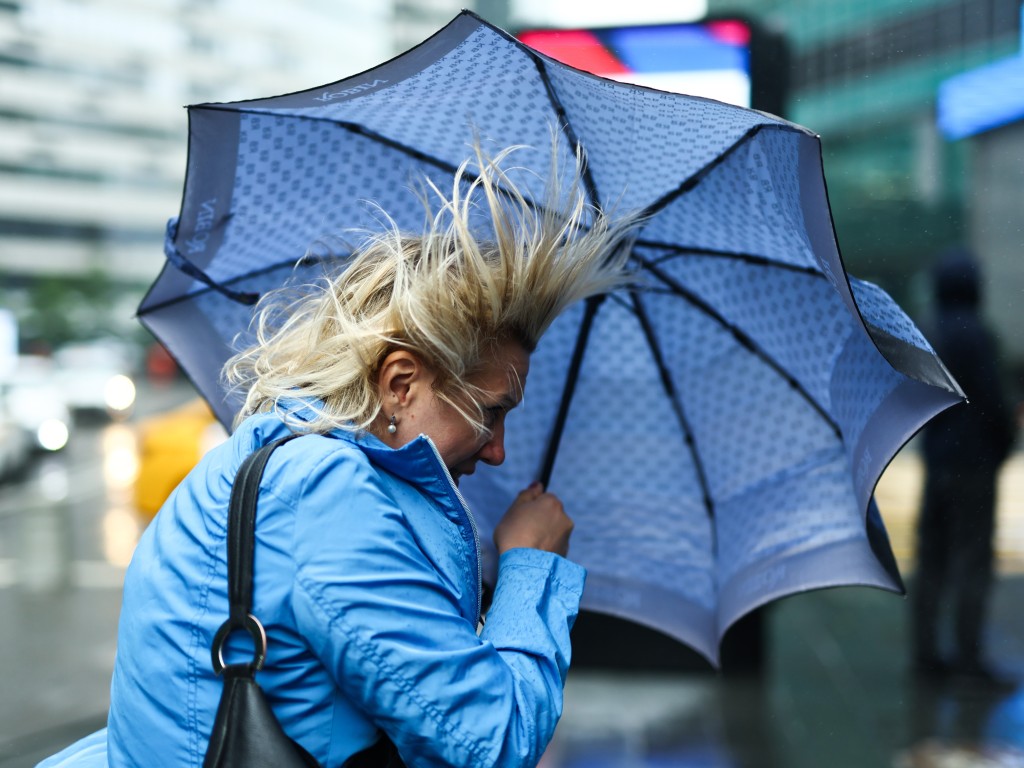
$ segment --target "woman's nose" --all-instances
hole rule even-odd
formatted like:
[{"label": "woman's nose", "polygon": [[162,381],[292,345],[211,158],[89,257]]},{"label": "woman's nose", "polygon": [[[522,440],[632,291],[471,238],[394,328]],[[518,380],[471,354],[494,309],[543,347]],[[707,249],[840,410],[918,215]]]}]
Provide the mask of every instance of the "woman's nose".
[{"label": "woman's nose", "polygon": [[489,465],[496,466],[502,464],[505,458],[504,439],[504,424],[500,422],[495,426],[489,439],[481,448],[478,454],[480,460]]}]

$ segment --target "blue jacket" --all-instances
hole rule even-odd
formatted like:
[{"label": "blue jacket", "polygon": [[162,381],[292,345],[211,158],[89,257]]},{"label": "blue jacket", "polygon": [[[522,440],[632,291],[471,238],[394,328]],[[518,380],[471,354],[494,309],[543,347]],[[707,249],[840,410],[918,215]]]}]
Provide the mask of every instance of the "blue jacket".
[{"label": "blue jacket", "polygon": [[[268,629],[269,645],[266,666],[257,676],[286,732],[326,766],[336,766],[387,731],[409,766],[533,766],[538,762],[562,711],[562,692],[570,656],[569,631],[577,613],[585,571],[557,555],[529,549],[508,550],[500,560],[497,587],[483,629],[478,633],[480,602],[480,544],[473,519],[431,441],[423,436],[395,451],[372,436],[337,431],[330,436],[309,435],[285,444],[272,455],[261,484],[256,527],[254,613]],[[226,443],[208,454],[169,499],[141,539],[126,577],[106,743],[100,732],[41,765],[201,766],[222,688],[210,665],[211,638],[227,615],[225,542],[227,506],[234,474],[247,454],[289,431],[276,416],[264,415],[249,418]],[[228,663],[246,658],[244,632],[236,644]]]}]

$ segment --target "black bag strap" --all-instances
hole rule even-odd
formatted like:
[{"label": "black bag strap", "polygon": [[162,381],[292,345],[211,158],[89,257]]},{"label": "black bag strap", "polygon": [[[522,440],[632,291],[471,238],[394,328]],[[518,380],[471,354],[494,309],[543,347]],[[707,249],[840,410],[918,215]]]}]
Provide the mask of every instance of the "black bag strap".
[{"label": "black bag strap", "polygon": [[247,457],[240,467],[233,485],[228,516],[227,550],[229,617],[218,630],[211,646],[213,668],[219,674],[224,670],[223,649],[229,635],[235,630],[244,629],[251,635],[254,643],[254,658],[246,666],[250,676],[260,669],[265,661],[267,642],[264,628],[252,613],[253,566],[255,547],[255,521],[260,482],[271,453],[280,446],[301,435],[291,434],[268,443]]},{"label": "black bag strap", "polygon": [[[229,617],[218,630],[211,646],[213,668],[218,675],[223,673],[226,686],[231,678],[245,678],[234,685],[244,695],[256,688],[255,673],[262,667],[266,657],[267,641],[265,630],[257,618],[251,613],[255,546],[255,524],[259,487],[266,465],[273,451],[301,434],[291,434],[268,443],[247,457],[239,468],[232,490],[229,508],[227,550]],[[348,758],[341,768],[404,768],[404,764],[389,737],[382,733],[377,742]],[[224,665],[223,651],[227,638],[235,629],[245,629],[254,641],[254,659],[246,664]],[[290,740],[295,747],[304,765],[315,766],[317,761],[300,745]],[[268,708],[265,719],[277,722]],[[261,694],[258,702],[263,705]]]},{"label": "black bag strap", "polygon": [[228,532],[228,575],[230,610],[235,618],[243,617],[251,612],[253,580],[253,566],[255,546],[255,521],[259,487],[266,466],[272,452],[285,443],[300,435],[292,434],[266,444],[248,457],[242,464],[232,492],[229,514],[230,518]]}]

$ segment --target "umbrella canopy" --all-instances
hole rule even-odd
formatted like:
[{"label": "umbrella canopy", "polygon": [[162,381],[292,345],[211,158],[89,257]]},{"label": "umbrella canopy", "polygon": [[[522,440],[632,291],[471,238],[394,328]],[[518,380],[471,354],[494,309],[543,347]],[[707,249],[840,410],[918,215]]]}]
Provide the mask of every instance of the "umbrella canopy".
[{"label": "umbrella canopy", "polygon": [[266,290],[317,275],[345,242],[320,252],[309,244],[355,228],[379,227],[370,199],[405,229],[421,230],[424,209],[410,189],[425,177],[445,187],[477,138],[494,149],[520,143],[536,148],[516,155],[515,182],[540,201],[553,151],[566,166],[581,145],[589,161],[585,184],[592,205],[650,214],[631,256],[642,285],[575,305],[556,322],[533,355],[526,401],[506,422],[507,463],[463,479],[462,490],[477,516],[486,547],[490,531],[521,487],[540,476],[577,521],[570,555],[590,571],[583,606],[653,626],[691,645],[714,663],[720,638],[732,622],[760,604],[797,591],[849,583],[902,589],[872,496],[874,485],[895,452],[931,417],[963,396],[914,324],[880,288],[847,276],[837,250],[825,189],[819,140],[810,131],[770,115],[716,102],[604,80],[542,56],[467,11],[426,42],[379,67],[333,84],[273,98],[190,107],[189,161],[181,213],[168,227],[167,264],[139,308],[140,319],[168,348],[227,425],[240,405],[219,385],[219,369],[238,344],[246,343],[254,298]]}]

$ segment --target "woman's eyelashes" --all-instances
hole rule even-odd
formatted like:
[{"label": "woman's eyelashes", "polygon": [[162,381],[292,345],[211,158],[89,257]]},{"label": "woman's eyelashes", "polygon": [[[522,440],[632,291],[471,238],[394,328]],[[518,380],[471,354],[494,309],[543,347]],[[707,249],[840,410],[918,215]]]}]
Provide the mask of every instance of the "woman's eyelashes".
[{"label": "woman's eyelashes", "polygon": [[483,422],[486,429],[491,430],[497,425],[500,419],[504,417],[508,410],[507,406],[502,404],[483,408]]},{"label": "woman's eyelashes", "polygon": [[499,418],[504,413],[504,408],[500,406],[494,406],[484,409],[484,424],[487,429],[491,429],[496,425]]}]

